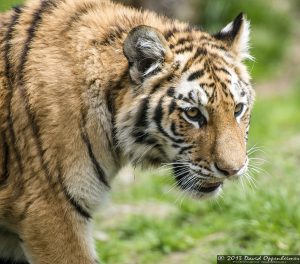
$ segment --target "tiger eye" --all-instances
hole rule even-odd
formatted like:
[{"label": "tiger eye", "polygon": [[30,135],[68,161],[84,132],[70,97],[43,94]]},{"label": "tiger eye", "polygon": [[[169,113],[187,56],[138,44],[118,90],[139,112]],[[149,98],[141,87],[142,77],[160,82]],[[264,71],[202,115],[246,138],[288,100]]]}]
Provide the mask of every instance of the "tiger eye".
[{"label": "tiger eye", "polygon": [[195,107],[187,109],[186,108],[185,113],[186,117],[193,122],[197,122],[199,125],[199,127],[201,127],[207,123],[207,121],[206,119],[199,109]]},{"label": "tiger eye", "polygon": [[186,111],[187,116],[191,118],[194,118],[198,116],[200,112],[199,109],[194,107],[195,108],[192,108]]},{"label": "tiger eye", "polygon": [[242,112],[244,108],[244,104],[240,103],[236,105],[234,113],[235,117],[239,116]]}]

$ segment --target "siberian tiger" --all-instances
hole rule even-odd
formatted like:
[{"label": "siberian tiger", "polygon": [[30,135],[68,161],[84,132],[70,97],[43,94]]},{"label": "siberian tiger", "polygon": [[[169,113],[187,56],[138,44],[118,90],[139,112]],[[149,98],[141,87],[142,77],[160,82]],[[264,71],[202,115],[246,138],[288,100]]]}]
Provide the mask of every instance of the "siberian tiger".
[{"label": "siberian tiger", "polygon": [[91,235],[91,216],[110,188],[111,182],[121,167],[128,162],[145,166],[158,166],[163,163],[172,163],[176,181],[182,189],[197,198],[213,196],[221,190],[224,180],[240,177],[247,169],[246,143],[254,94],[246,68],[242,61],[251,57],[248,50],[249,34],[249,23],[242,14],[216,34],[211,35],[187,24],[146,11],[140,11],[104,0],[33,0],[0,16],[0,47],[1,51],[0,68],[0,155],[0,263],[26,263],[87,264],[98,263]]}]

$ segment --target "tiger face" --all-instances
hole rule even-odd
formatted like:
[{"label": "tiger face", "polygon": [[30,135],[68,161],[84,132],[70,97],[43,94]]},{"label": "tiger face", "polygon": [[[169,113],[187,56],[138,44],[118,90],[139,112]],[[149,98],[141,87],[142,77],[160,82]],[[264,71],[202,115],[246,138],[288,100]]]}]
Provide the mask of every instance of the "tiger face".
[{"label": "tiger face", "polygon": [[129,110],[127,114],[123,114],[123,123],[133,122],[134,129],[121,132],[119,136],[122,142],[127,142],[126,148],[131,157],[133,163],[151,164],[158,165],[163,163],[170,164],[173,168],[175,179],[181,188],[196,197],[205,197],[217,194],[220,190],[225,179],[235,179],[243,175],[247,170],[248,161],[246,147],[250,118],[254,95],[246,68],[241,62],[246,58],[250,58],[248,50],[249,23],[241,13],[237,18],[217,34],[211,35],[194,29],[160,32],[152,27],[142,26],[132,29],[124,43],[124,53],[129,62],[131,82],[133,87],[132,93],[138,103],[131,102],[128,106]]}]

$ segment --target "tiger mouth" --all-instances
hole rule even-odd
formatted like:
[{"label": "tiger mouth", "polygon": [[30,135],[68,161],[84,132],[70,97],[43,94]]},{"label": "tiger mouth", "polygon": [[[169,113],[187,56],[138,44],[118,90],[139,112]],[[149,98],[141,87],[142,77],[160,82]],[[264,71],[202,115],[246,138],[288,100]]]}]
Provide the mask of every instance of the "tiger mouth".
[{"label": "tiger mouth", "polygon": [[223,184],[222,182],[218,182],[212,183],[206,182],[208,183],[201,183],[201,186],[200,186],[196,189],[201,192],[207,193],[212,192],[216,190]]},{"label": "tiger mouth", "polygon": [[215,191],[222,186],[223,182],[219,181],[215,181],[213,182],[208,179],[206,180],[208,181],[199,181],[199,179],[190,177],[190,173],[187,171],[183,173],[178,167],[174,166],[173,169],[175,178],[177,182],[177,185],[183,190],[191,192],[195,194],[196,193],[208,194],[213,192]]}]

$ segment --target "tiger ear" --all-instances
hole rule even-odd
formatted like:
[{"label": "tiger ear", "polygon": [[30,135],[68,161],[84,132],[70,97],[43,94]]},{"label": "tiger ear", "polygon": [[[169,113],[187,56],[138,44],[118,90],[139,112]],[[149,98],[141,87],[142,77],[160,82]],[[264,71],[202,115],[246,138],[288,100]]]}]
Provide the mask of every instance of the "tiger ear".
[{"label": "tiger ear", "polygon": [[143,26],[138,26],[131,30],[125,40],[123,48],[124,53],[129,63],[130,71],[130,75],[132,79],[135,83],[142,83],[144,79],[156,73],[161,68],[164,61],[167,53],[170,52],[166,41],[162,34],[155,29],[151,27],[142,25]]},{"label": "tiger ear", "polygon": [[236,18],[221,30],[221,31],[214,35],[215,38],[226,42],[229,46],[231,50],[235,53],[238,58],[242,60],[247,59],[251,59],[252,61],[253,57],[249,54],[249,44],[250,26],[250,22],[248,21],[243,13],[240,13]]}]

